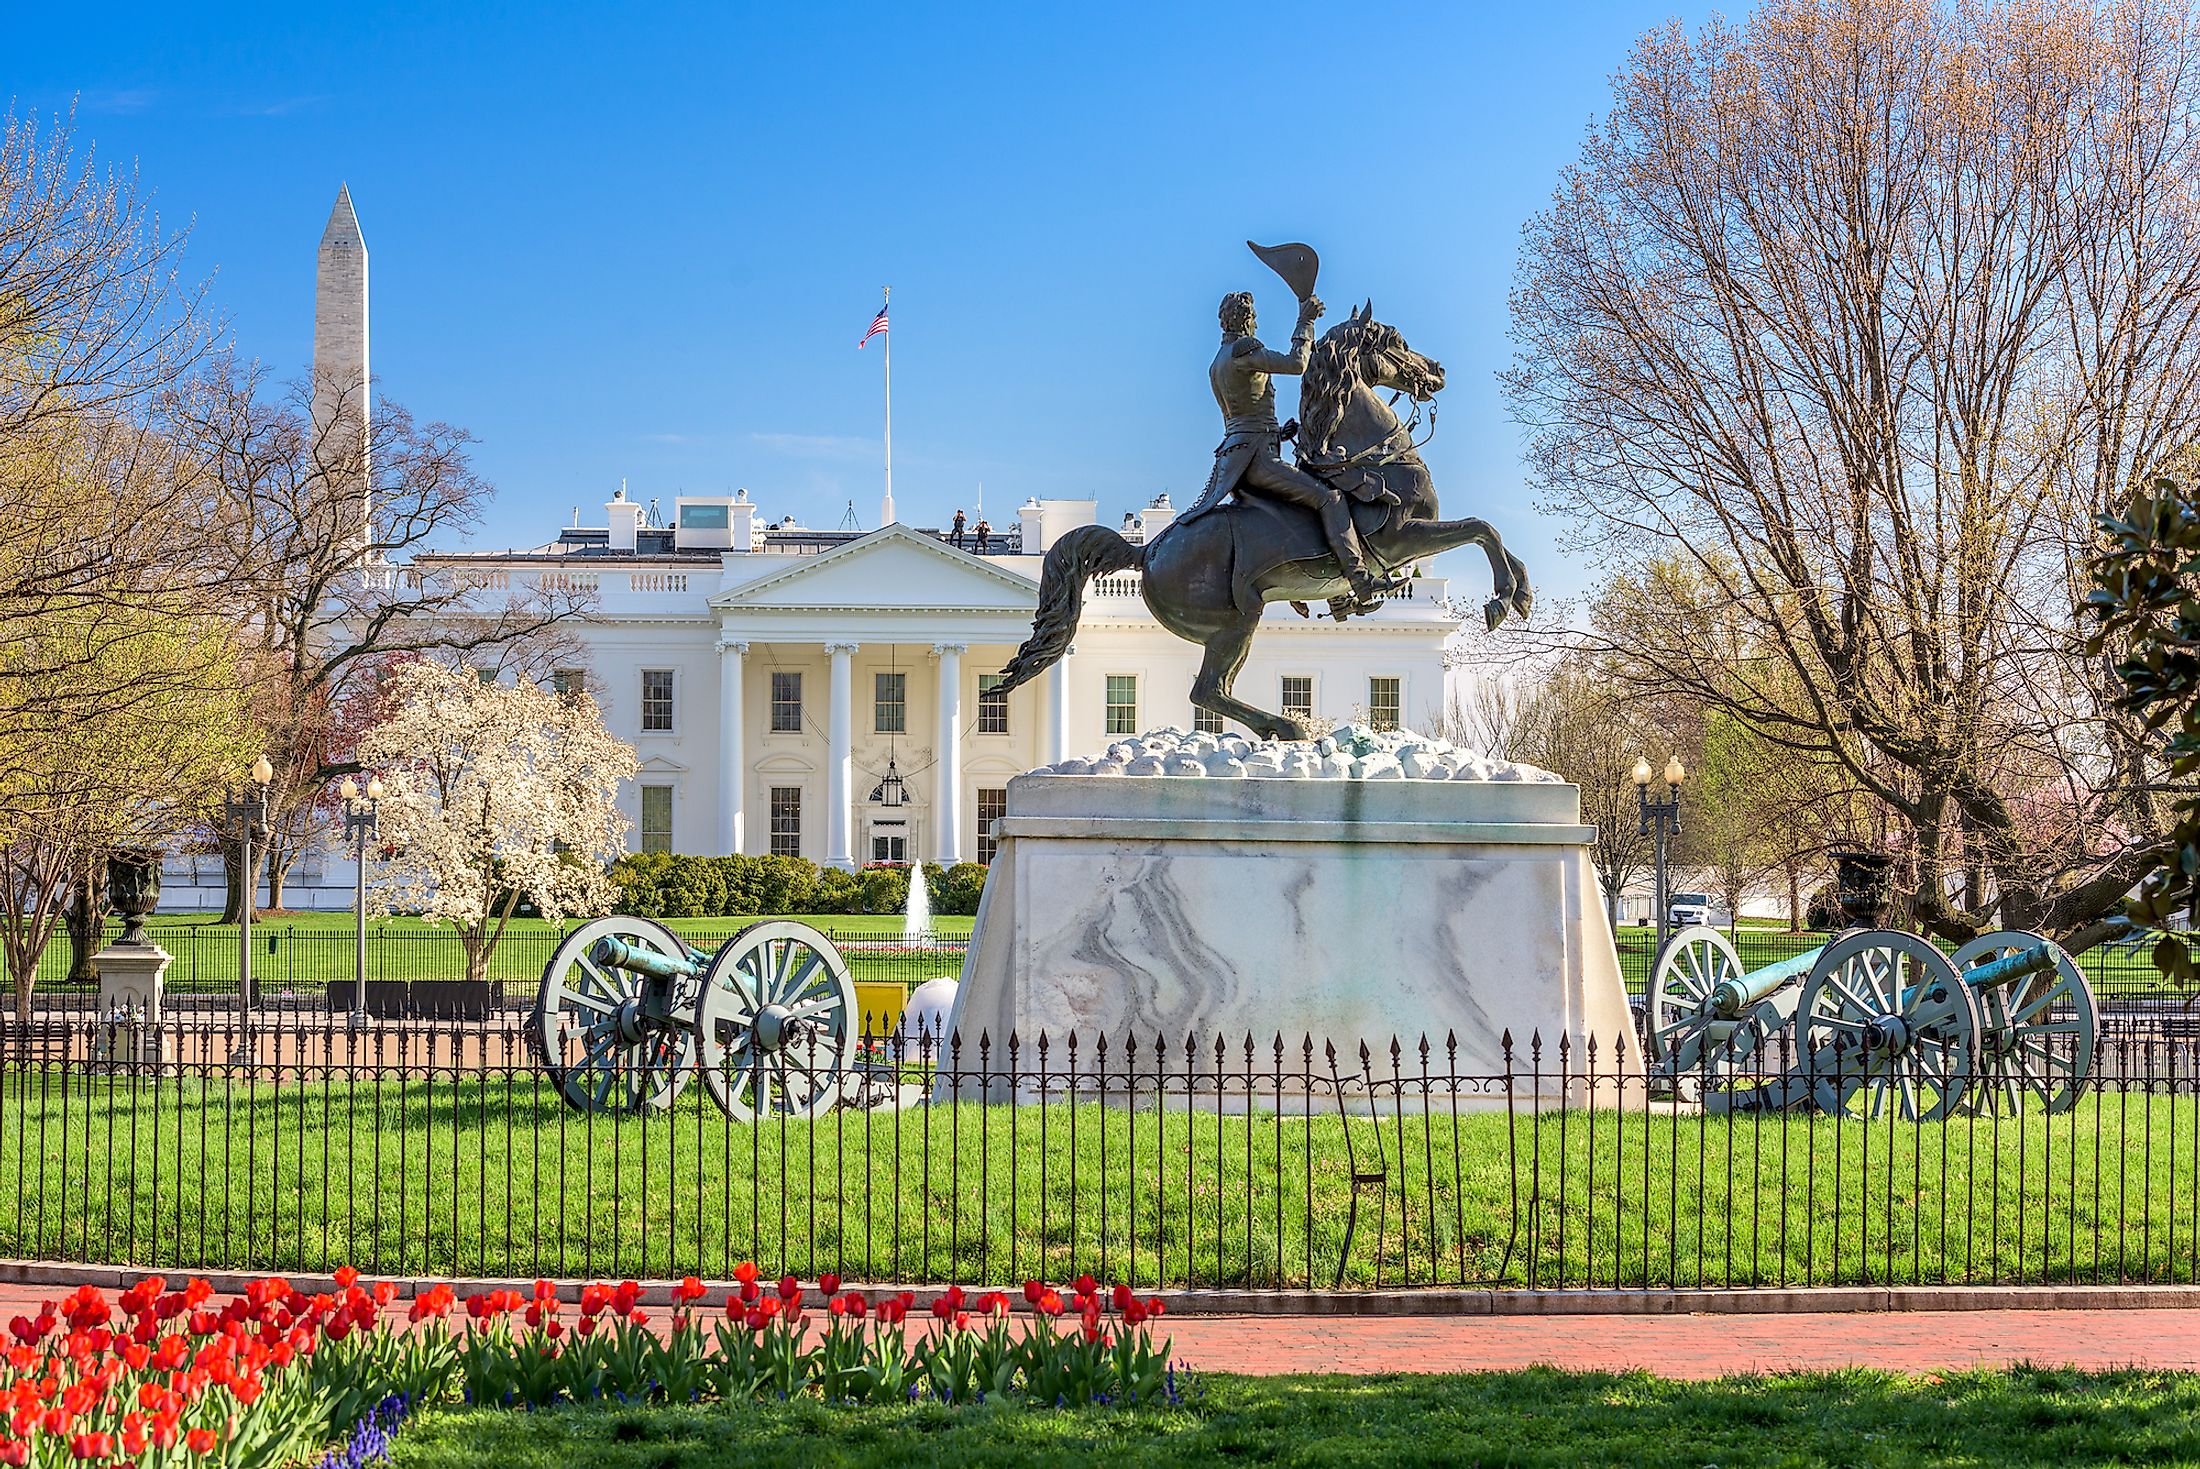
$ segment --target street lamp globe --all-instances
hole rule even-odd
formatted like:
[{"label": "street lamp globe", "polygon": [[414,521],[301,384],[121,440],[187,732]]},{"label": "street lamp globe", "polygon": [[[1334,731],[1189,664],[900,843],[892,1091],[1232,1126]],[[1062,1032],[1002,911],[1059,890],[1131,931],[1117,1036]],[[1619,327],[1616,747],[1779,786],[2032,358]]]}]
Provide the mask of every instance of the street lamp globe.
[{"label": "street lamp globe", "polygon": [[251,775],[254,782],[263,785],[268,784],[272,779],[274,771],[272,765],[265,755],[261,755],[255,762],[251,770]]},{"label": "street lamp globe", "polygon": [[1683,783],[1686,773],[1682,763],[1677,755],[1670,756],[1663,773],[1665,781],[1672,786],[1679,786]]},{"label": "street lamp globe", "polygon": [[1632,778],[1637,787],[1646,787],[1652,778],[1652,769],[1646,758],[1639,758],[1632,769]]},{"label": "street lamp globe", "polygon": [[378,776],[371,776],[365,791],[369,799],[373,801],[379,801],[384,793],[384,787]]},{"label": "street lamp globe", "polygon": [[339,790],[341,798],[349,802],[357,799],[359,792],[359,788],[354,778],[348,775],[341,782]]}]

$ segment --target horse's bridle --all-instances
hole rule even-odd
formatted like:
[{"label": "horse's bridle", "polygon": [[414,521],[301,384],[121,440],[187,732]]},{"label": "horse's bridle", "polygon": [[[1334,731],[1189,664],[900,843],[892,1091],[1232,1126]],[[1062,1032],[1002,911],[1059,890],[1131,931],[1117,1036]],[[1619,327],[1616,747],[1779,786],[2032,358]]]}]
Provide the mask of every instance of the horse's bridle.
[{"label": "horse's bridle", "polygon": [[[1313,467],[1324,473],[1357,467],[1380,468],[1398,462],[1415,453],[1434,436],[1437,408],[1433,393],[1424,394],[1426,375],[1410,365],[1388,347],[1371,343],[1360,348],[1363,356],[1377,358],[1391,366],[1397,375],[1408,380],[1408,386],[1393,391],[1391,405],[1395,405],[1400,391],[1410,397],[1413,405],[1409,416],[1401,425],[1408,442],[1404,448],[1386,449],[1389,440],[1337,461],[1313,461]],[[1428,430],[1417,440],[1413,433],[1419,427],[1424,405],[1428,413]]]}]

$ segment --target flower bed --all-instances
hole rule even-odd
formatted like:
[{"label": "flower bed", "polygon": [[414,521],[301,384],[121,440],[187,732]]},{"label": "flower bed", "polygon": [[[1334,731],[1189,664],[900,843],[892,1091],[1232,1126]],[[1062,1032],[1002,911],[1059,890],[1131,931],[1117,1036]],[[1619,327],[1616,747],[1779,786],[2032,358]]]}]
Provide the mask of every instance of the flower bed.
[{"label": "flower bed", "polygon": [[990,1396],[1041,1406],[1176,1401],[1166,1340],[1156,1347],[1151,1327],[1164,1305],[1084,1277],[1064,1291],[1036,1280],[1024,1287],[1029,1319],[1018,1331],[1007,1295],[949,1289],[931,1307],[928,1327],[911,1332],[912,1295],[847,1291],[829,1274],[809,1288],[791,1276],[769,1286],[747,1264],[717,1309],[699,1280],[683,1280],[662,1323],[641,1308],[639,1284],[588,1285],[571,1317],[551,1283],[461,1297],[447,1284],[418,1294],[401,1329],[384,1315],[395,1289],[340,1270],[334,1292],[308,1293],[279,1278],[251,1282],[244,1294],[218,1306],[204,1280],[171,1292],[160,1276],[138,1282],[113,1302],[89,1285],[11,1322],[0,1388],[0,1467],[112,1462],[275,1466],[303,1461],[332,1443],[325,1465],[353,1469],[381,1456],[391,1433],[412,1408],[449,1400],[528,1409],[562,1403],[820,1398],[830,1403],[975,1402]]}]

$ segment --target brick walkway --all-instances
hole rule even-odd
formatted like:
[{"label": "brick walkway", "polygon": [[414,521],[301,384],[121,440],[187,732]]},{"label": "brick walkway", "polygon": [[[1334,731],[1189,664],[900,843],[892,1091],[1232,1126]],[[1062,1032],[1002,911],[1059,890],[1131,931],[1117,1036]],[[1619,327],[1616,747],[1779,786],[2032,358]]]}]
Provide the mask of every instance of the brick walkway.
[{"label": "brick walkway", "polygon": [[[1571,1369],[1647,1370],[1669,1377],[1699,1379],[1739,1373],[1858,1365],[1912,1372],[2027,1363],[2097,1369],[2126,1366],[2200,1371],[2200,1309],[2125,1308],[2112,1310],[2028,1309],[1610,1315],[1350,1316],[1179,1314],[1165,1320],[1175,1357],[1195,1370],[1253,1374],[1314,1373],[1456,1372],[1550,1365]],[[0,1282],[0,1322],[64,1293],[60,1288]]]},{"label": "brick walkway", "polygon": [[2200,1370],[2200,1311],[2165,1309],[1715,1314],[1681,1316],[1305,1317],[1169,1317],[1175,1355],[1197,1369],[1263,1374],[1315,1372],[1446,1372],[1507,1369],[1543,1364],[1573,1369],[1647,1370],[1673,1378],[1699,1378],[1791,1368],[1833,1368],[1857,1365],[1916,1372],[2019,1363],[2097,1368],[2133,1366]]}]

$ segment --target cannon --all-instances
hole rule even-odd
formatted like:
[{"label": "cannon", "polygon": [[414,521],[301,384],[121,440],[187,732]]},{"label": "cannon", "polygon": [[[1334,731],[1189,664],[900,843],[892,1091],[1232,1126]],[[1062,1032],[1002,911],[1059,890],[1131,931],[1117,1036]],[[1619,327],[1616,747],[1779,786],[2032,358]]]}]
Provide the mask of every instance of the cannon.
[{"label": "cannon", "polygon": [[773,919],[746,926],[709,954],[691,947],[668,927],[647,918],[617,915],[587,923],[563,939],[546,966],[528,1031],[541,1063],[567,1104],[582,1112],[661,1110],[670,1107],[698,1071],[714,1101],[735,1119],[821,1116],[841,1099],[858,1043],[856,996],[848,965],[830,940],[804,924]]},{"label": "cannon", "polygon": [[[1883,929],[1851,929],[1817,949],[1747,972],[1732,945],[1716,928],[1690,927],[1675,933],[1660,950],[1648,994],[1645,1042],[1657,1075],[1697,1087],[1707,1111],[1760,1110],[1808,1105],[1827,1113],[1876,1116],[1891,1104],[1910,1120],[1937,1120],[1964,1110],[2014,1110],[2031,1093],[2054,1113],[2074,1106],[2089,1077],[2098,1033],[2098,1008],[2083,972],[2063,949],[2036,934],[2005,931],[1981,935],[1948,955],[1917,935]],[[1788,1070],[1767,1075],[1765,1049],[1783,1032],[1791,1037]]]}]

